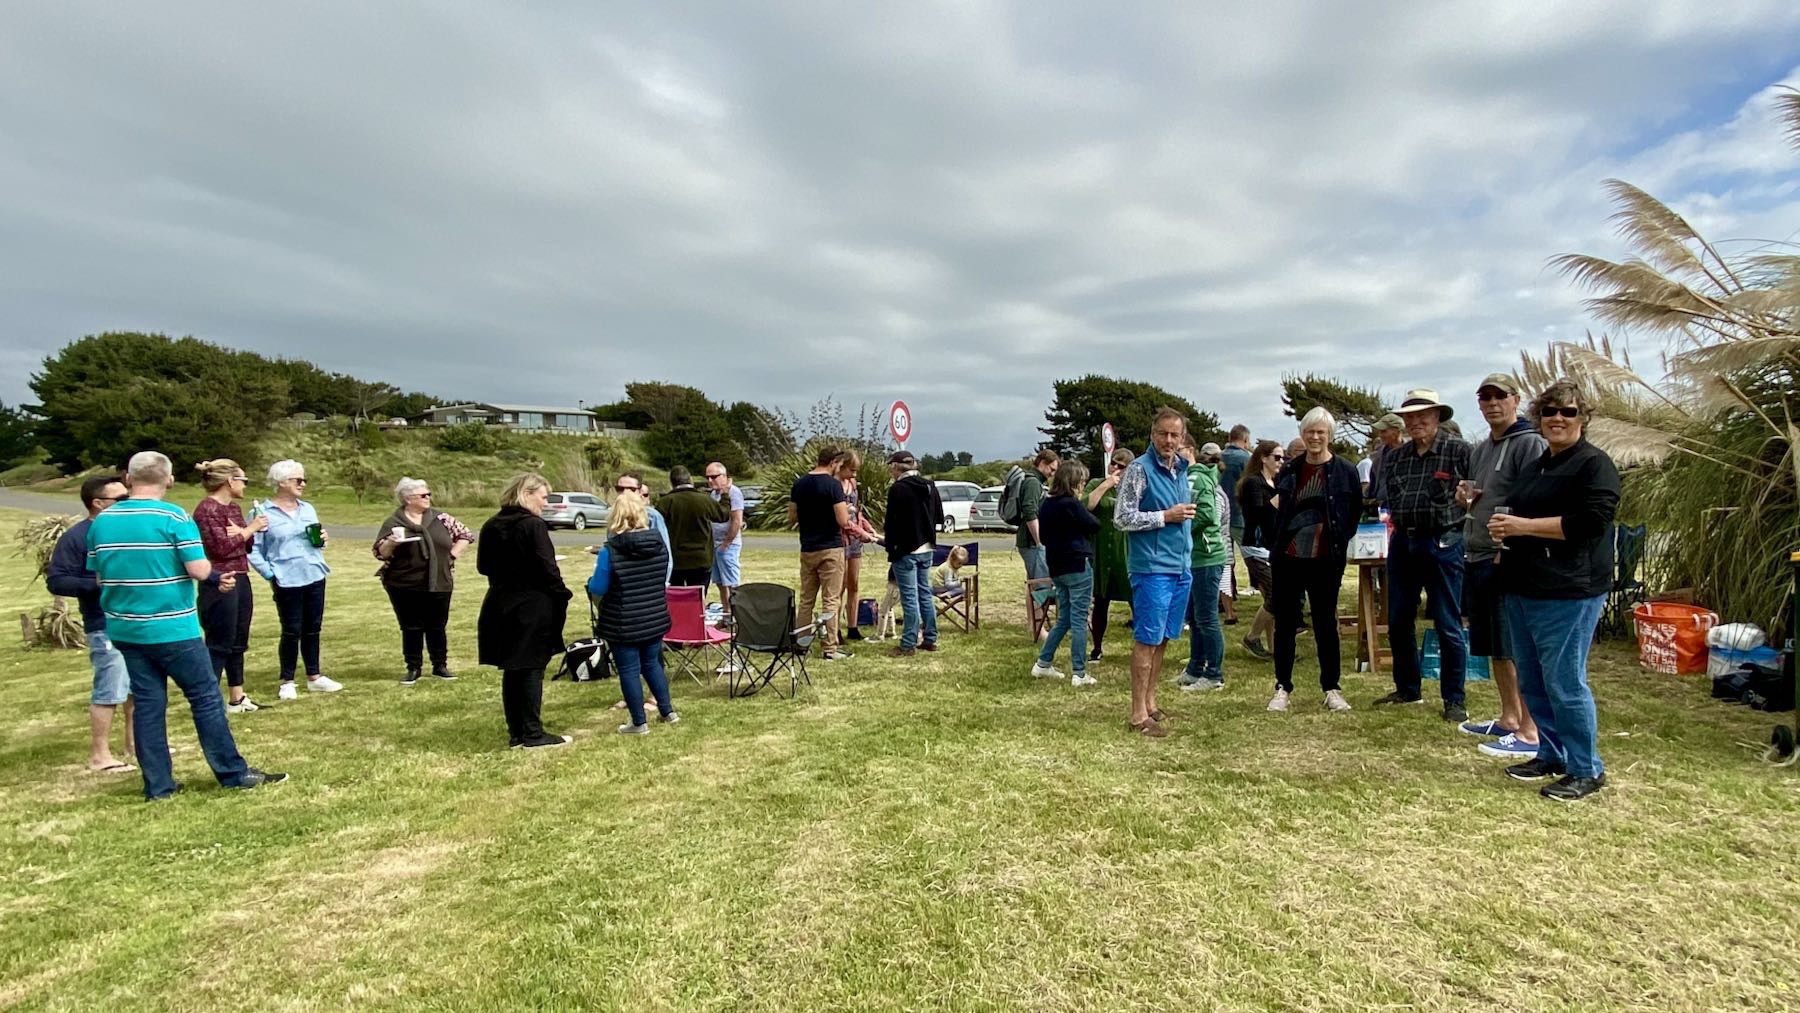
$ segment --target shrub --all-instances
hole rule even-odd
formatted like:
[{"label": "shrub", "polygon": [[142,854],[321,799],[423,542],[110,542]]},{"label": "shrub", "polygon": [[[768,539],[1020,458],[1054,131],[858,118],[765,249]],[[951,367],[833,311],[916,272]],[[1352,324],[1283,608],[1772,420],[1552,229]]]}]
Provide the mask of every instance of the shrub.
[{"label": "shrub", "polygon": [[469,422],[448,426],[439,435],[439,447],[447,451],[490,455],[497,454],[506,443],[504,431],[480,422]]}]

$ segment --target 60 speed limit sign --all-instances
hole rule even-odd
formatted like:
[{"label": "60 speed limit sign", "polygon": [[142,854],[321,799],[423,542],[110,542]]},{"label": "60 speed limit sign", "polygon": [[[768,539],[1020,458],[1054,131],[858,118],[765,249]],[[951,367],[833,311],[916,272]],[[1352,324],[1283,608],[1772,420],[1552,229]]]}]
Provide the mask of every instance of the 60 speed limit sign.
[{"label": "60 speed limit sign", "polygon": [[889,428],[892,435],[898,444],[904,446],[910,436],[912,425],[912,418],[910,410],[904,401],[896,400],[890,408]]}]

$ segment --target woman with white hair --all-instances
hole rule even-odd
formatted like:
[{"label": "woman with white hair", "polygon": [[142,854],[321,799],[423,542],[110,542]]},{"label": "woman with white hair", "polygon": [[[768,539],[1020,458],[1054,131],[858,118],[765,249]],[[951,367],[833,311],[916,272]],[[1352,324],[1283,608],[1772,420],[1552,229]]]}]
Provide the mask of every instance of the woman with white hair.
[{"label": "woman with white hair", "polygon": [[1337,603],[1349,545],[1355,533],[1362,504],[1361,481],[1355,466],[1331,453],[1336,420],[1324,407],[1314,407],[1301,419],[1301,439],[1305,453],[1287,460],[1274,482],[1278,505],[1270,553],[1275,624],[1274,653],[1276,689],[1267,710],[1281,712],[1289,710],[1296,639],[1305,602],[1310,601],[1325,706],[1334,711],[1351,710],[1340,689],[1341,665],[1337,618]]},{"label": "woman with white hair", "polygon": [[271,465],[267,478],[275,490],[272,499],[256,505],[253,515],[266,517],[268,526],[254,538],[249,556],[250,565],[271,584],[281,627],[278,654],[281,681],[278,696],[281,700],[297,700],[295,677],[297,661],[304,661],[310,692],[337,692],[342,685],[321,674],[320,649],[326,578],[330,572],[322,551],[328,539],[313,505],[300,498],[308,485],[304,467],[295,460],[280,460]]},{"label": "woman with white hair", "polygon": [[411,687],[422,678],[424,654],[428,648],[434,677],[447,681],[456,679],[448,667],[447,634],[455,564],[476,535],[451,515],[434,510],[428,482],[404,476],[394,487],[397,509],[384,521],[372,552],[382,563],[379,574],[401,629],[403,658],[407,669],[400,684]]}]

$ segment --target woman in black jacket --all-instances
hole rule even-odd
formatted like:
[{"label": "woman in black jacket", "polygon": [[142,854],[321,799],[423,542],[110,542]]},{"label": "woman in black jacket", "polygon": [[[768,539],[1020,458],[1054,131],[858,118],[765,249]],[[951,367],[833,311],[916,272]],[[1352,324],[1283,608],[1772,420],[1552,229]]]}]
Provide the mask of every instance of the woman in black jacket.
[{"label": "woman in black jacket", "polygon": [[1354,536],[1362,503],[1360,478],[1354,466],[1332,454],[1330,448],[1336,419],[1322,407],[1314,407],[1300,422],[1305,455],[1287,461],[1276,479],[1277,511],[1270,551],[1275,619],[1274,663],[1277,688],[1267,708],[1280,713],[1289,709],[1296,639],[1304,601],[1310,600],[1313,618],[1312,628],[1319,660],[1321,685],[1327,707],[1335,712],[1351,710],[1340,689],[1341,667],[1337,618],[1337,604],[1349,543]]},{"label": "woman in black jacket", "polygon": [[456,679],[448,667],[447,625],[453,588],[455,563],[477,536],[455,518],[432,508],[432,495],[426,482],[404,476],[394,488],[399,507],[384,521],[372,552],[383,563],[378,574],[388,595],[402,632],[402,652],[407,671],[400,684],[411,687],[421,679],[425,654],[428,649],[434,676],[443,681]]},{"label": "woman in black jacket", "polygon": [[1621,481],[1611,458],[1583,438],[1584,424],[1591,413],[1577,386],[1563,379],[1549,386],[1534,402],[1530,414],[1549,445],[1543,455],[1524,470],[1506,497],[1507,513],[1495,513],[1487,527],[1500,546],[1498,566],[1521,695],[1540,732],[1536,758],[1507,768],[1508,775],[1524,782],[1560,777],[1540,793],[1558,802],[1583,799],[1606,785],[1604,768],[1597,754],[1597,717],[1586,671],[1587,654],[1613,578],[1612,526],[1621,492]]},{"label": "woman in black jacket", "polygon": [[1035,677],[1061,677],[1051,662],[1065,635],[1073,631],[1071,646],[1072,668],[1071,686],[1089,686],[1097,681],[1086,673],[1088,620],[1093,590],[1093,562],[1100,523],[1082,502],[1082,493],[1089,474],[1086,465],[1076,459],[1063,462],[1051,480],[1049,493],[1038,513],[1040,539],[1046,555],[1046,564],[1056,590],[1057,616],[1031,671]]},{"label": "woman in black jacket", "polygon": [[618,727],[620,734],[647,734],[649,730],[644,702],[643,683],[648,683],[658,706],[660,722],[673,724],[680,718],[674,709],[662,657],[663,639],[672,625],[664,589],[668,552],[660,536],[649,528],[646,502],[638,495],[622,492],[614,502],[609,536],[588,589],[601,594],[596,633],[609,644],[631,721]]},{"label": "woman in black jacket", "polygon": [[1277,516],[1275,481],[1285,460],[1285,453],[1276,441],[1262,440],[1255,447],[1234,492],[1243,518],[1241,551],[1252,585],[1262,597],[1262,603],[1242,643],[1253,656],[1266,660],[1272,657],[1262,640],[1274,626],[1273,602],[1274,598],[1270,549],[1275,540]]},{"label": "woman in black jacket", "polygon": [[558,746],[570,741],[568,736],[544,733],[540,717],[544,669],[551,658],[563,650],[563,630],[570,593],[562,579],[547,527],[541,516],[550,488],[542,476],[528,473],[514,478],[502,494],[500,512],[486,522],[480,532],[477,568],[490,582],[478,619],[479,662],[503,670],[502,699],[512,748]]}]

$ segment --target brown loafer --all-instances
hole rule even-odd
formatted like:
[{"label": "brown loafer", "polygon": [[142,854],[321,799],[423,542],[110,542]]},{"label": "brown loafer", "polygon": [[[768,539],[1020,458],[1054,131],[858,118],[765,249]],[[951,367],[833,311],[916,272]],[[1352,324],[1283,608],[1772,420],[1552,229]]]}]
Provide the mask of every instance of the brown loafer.
[{"label": "brown loafer", "polygon": [[911,657],[916,653],[914,648],[901,647],[897,646],[887,652],[890,657],[900,658]]},{"label": "brown loafer", "polygon": [[1166,737],[1167,732],[1155,719],[1148,719],[1140,723],[1128,723],[1128,729],[1143,736],[1157,738]]},{"label": "brown loafer", "polygon": [[920,644],[917,649],[924,652],[936,652],[938,649],[938,644],[935,642],[926,642]]}]

